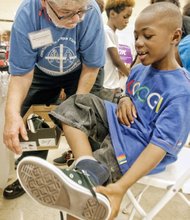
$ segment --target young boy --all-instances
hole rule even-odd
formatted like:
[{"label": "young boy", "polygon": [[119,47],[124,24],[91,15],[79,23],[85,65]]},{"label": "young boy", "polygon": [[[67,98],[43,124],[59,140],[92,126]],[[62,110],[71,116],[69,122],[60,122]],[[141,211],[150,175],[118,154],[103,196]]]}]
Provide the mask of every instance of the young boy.
[{"label": "young boy", "polygon": [[[20,162],[17,172],[22,185],[29,195],[42,204],[65,211],[76,218],[70,216],[68,219],[102,220],[106,219],[113,220],[118,214],[121,202],[127,190],[142,176],[163,171],[167,165],[175,161],[179,152],[183,146],[190,130],[190,80],[185,69],[181,68],[175,58],[175,47],[180,42],[182,20],[180,11],[174,4],[163,2],[148,6],[139,15],[135,24],[135,47],[142,64],[135,66],[131,72],[127,84],[126,96],[120,98],[118,105],[100,99],[92,95],[74,95],[62,103],[51,115],[61,122],[67,140],[76,158],[75,164],[68,170],[60,170],[46,161],[34,157],[26,158]],[[87,138],[92,137],[96,141],[101,143],[101,149],[92,149]]]},{"label": "young boy", "polygon": [[113,102],[117,102],[118,96],[122,95],[121,94],[121,86],[120,79],[129,75],[129,69],[121,59],[118,50],[119,45],[118,42],[118,37],[115,30],[123,30],[127,25],[133,9],[135,2],[134,0],[117,0],[119,1],[108,0],[105,5],[105,9],[108,19],[107,23],[105,26],[105,33],[106,57],[106,61],[104,67],[104,80],[103,87],[105,88],[100,91],[100,98],[102,95],[102,98]]}]

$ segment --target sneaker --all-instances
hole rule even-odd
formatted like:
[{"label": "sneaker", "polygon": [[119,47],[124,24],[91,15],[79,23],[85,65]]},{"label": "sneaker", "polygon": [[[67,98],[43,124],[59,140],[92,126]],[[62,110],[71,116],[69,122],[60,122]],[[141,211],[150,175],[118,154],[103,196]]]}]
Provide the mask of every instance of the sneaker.
[{"label": "sneaker", "polygon": [[71,159],[75,160],[74,159],[74,156],[71,150],[67,150],[69,151],[64,152],[61,157],[57,158],[53,160],[54,165],[62,165],[67,164],[67,162]]},{"label": "sneaker", "polygon": [[103,195],[99,193],[95,193],[93,189],[94,185],[93,181],[89,175],[89,174],[82,170],[74,169],[69,169],[61,170],[56,167],[48,162],[40,158],[34,157],[26,157],[19,163],[17,171],[18,178],[26,192],[36,201],[41,204],[53,208],[63,211],[77,218],[85,220],[108,220],[111,212],[110,204],[107,198]]},{"label": "sneaker", "polygon": [[18,163],[22,160],[23,156],[22,155],[16,159],[14,164],[15,166],[15,171],[17,169]]},{"label": "sneaker", "polygon": [[27,119],[27,124],[28,128],[31,132],[36,133],[36,131],[42,128],[49,128],[49,126],[42,117],[36,114],[30,114]]},{"label": "sneaker", "polygon": [[25,192],[18,179],[11,184],[6,187],[3,192],[3,197],[6,199],[14,199],[19,197],[23,195]]},{"label": "sneaker", "polygon": [[66,163],[69,168],[73,163],[74,163],[75,159],[69,159]]}]

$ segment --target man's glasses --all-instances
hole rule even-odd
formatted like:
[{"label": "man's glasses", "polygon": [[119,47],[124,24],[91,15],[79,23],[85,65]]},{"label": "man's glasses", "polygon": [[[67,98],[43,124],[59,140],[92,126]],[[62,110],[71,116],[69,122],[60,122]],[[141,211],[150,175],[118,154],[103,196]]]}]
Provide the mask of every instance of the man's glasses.
[{"label": "man's glasses", "polygon": [[93,7],[89,5],[89,6],[86,7],[88,8],[79,10],[76,12],[71,12],[70,14],[63,16],[59,16],[56,11],[55,11],[51,5],[47,0],[46,2],[49,7],[53,12],[59,20],[67,20],[72,18],[76,15],[78,15],[80,19],[81,18],[87,13],[87,12],[93,8]]}]

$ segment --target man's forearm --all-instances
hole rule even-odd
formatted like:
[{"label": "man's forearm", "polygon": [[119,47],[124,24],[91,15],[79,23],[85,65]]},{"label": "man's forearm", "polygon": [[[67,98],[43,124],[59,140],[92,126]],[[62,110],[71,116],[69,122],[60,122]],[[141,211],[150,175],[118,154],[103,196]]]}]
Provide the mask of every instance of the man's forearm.
[{"label": "man's forearm", "polygon": [[11,76],[9,85],[8,90],[6,105],[5,113],[6,117],[7,115],[10,116],[11,112],[15,112],[20,113],[20,109],[23,102],[26,96],[32,81],[33,73],[32,71],[25,76]]},{"label": "man's forearm", "polygon": [[96,80],[99,70],[99,68],[90,68],[84,65],[83,66],[83,67],[79,81],[77,91],[76,93],[79,94],[85,94],[90,92]]}]

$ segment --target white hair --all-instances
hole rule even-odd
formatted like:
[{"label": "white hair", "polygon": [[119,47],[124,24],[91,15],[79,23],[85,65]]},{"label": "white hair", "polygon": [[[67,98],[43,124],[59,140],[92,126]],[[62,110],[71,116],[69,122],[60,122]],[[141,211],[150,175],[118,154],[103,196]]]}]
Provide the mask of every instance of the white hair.
[{"label": "white hair", "polygon": [[89,2],[89,0],[52,0],[51,1],[56,3],[54,4],[61,6],[68,5],[69,3],[69,5],[73,4],[77,2],[77,4],[85,4],[83,3],[88,4]]}]

